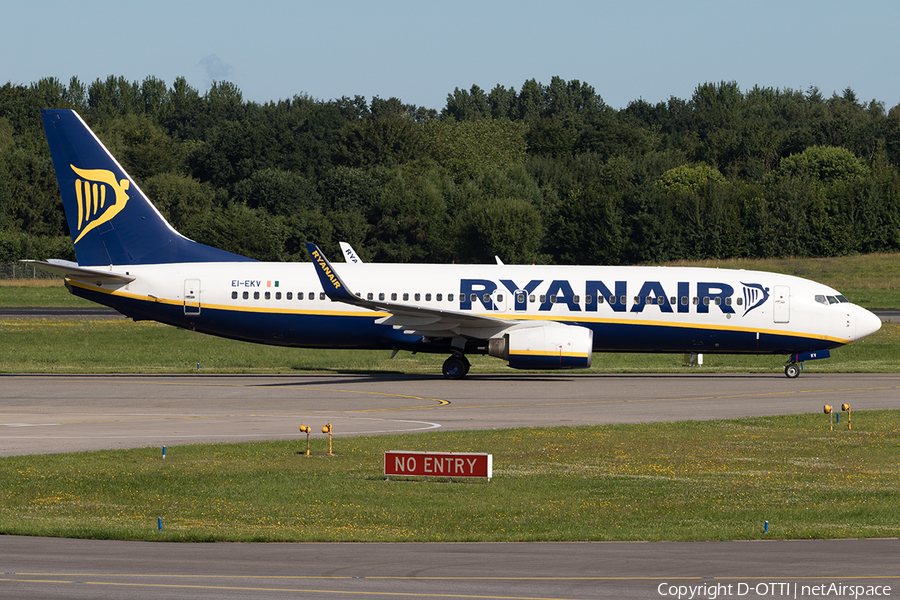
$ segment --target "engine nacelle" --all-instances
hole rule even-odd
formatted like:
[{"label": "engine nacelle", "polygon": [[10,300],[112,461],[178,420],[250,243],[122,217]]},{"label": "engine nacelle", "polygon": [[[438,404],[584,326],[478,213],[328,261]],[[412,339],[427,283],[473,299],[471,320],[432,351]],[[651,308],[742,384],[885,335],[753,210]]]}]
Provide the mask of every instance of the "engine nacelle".
[{"label": "engine nacelle", "polygon": [[590,368],[592,360],[592,347],[593,331],[583,327],[551,323],[543,323],[523,326],[508,330],[499,337],[490,339],[488,353],[492,356],[509,361],[509,367],[519,369],[561,369]]}]

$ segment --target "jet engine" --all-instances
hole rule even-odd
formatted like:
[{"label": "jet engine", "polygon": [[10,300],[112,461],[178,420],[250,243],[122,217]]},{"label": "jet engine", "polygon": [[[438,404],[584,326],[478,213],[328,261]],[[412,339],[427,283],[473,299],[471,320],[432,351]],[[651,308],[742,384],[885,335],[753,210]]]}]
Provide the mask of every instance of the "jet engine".
[{"label": "jet engine", "polygon": [[500,335],[488,340],[488,354],[508,361],[511,368],[520,369],[561,369],[590,368],[592,359],[592,346],[593,332],[587,328],[556,323],[542,323],[521,325],[505,331]]}]

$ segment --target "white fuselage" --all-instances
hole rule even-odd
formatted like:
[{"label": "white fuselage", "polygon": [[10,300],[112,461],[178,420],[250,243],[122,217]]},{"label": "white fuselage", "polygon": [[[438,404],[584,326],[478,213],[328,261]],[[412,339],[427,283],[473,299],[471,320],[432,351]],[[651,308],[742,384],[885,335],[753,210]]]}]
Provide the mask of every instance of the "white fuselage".
[{"label": "white fuselage", "polygon": [[[881,326],[877,316],[847,301],[833,288],[797,277],[757,271],[676,267],[603,267],[573,266],[374,264],[341,264],[340,274],[350,289],[363,298],[519,321],[554,321],[593,329],[595,351],[786,353],[835,347],[871,334]],[[389,315],[327,299],[312,263],[243,262],[113,266],[109,270],[137,277],[131,284],[94,286],[78,282],[76,292],[140,318],[148,318],[248,341],[315,347],[414,347],[421,336],[408,336],[373,323]]]}]

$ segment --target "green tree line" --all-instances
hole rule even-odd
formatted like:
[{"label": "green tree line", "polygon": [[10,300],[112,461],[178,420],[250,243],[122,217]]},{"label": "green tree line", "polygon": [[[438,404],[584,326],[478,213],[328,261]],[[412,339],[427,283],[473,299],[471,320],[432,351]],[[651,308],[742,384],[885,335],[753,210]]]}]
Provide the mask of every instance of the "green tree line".
[{"label": "green tree line", "polygon": [[306,260],[304,241],[314,241],[335,256],[338,241],[349,241],[364,260],[390,262],[492,262],[495,254],[508,263],[625,264],[726,257],[827,256],[900,249],[900,104],[887,111],[881,101],[860,102],[851,88],[826,98],[815,87],[804,91],[755,87],[743,92],[736,82],[703,83],[687,98],[653,104],[639,99],[616,111],[589,84],[553,77],[548,86],[531,79],[518,88],[455,89],[440,112],[390,99],[356,97],[322,101],[303,95],[263,104],[245,101],[235,84],[217,81],[203,95],[180,77],[171,86],[152,76],[139,83],[113,76],[86,85],[73,77],[67,85],[54,78],[0,88],[0,263],[23,258],[75,258],[39,116],[42,108],[75,108],[167,218],[181,232],[195,240],[263,260]]}]

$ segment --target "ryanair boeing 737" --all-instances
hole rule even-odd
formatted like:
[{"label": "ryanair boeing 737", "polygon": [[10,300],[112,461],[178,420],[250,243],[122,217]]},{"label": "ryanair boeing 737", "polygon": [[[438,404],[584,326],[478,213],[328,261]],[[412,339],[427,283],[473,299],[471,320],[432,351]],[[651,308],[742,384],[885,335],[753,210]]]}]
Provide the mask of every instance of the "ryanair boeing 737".
[{"label": "ryanair boeing 737", "polygon": [[830,350],[876,332],[881,320],[828,286],[795,277],[765,272],[700,268],[502,265],[443,265],[363,263],[348,246],[343,250],[347,259],[337,270],[314,244],[308,244],[311,263],[264,263],[192,241],[175,231],[78,115],[71,110],[43,110],[42,117],[78,262],[52,260],[33,264],[64,276],[69,291],[76,295],[113,308],[136,320],[148,319],[209,334],[257,343],[310,348],[390,349],[447,354],[442,374],[449,379],[463,378],[469,370],[468,354],[487,354],[507,361],[513,369],[590,368],[593,352],[786,354],[785,375],[797,378],[803,361],[828,357]]}]

